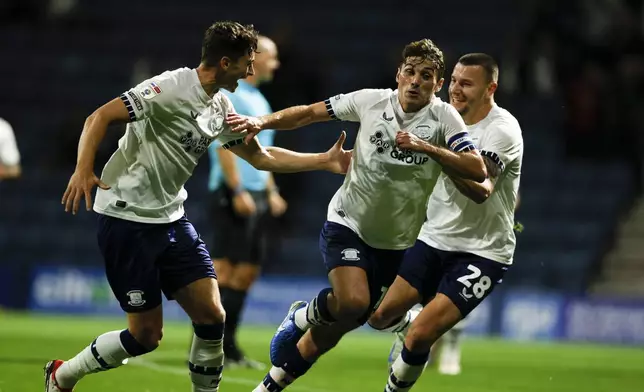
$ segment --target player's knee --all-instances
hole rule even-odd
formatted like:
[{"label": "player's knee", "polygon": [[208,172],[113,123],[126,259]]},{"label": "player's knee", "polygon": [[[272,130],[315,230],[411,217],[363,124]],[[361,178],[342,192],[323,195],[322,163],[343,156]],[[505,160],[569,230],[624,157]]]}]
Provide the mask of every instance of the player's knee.
[{"label": "player's knee", "polygon": [[[352,295],[343,298],[338,298],[337,315],[338,320],[356,320],[360,319],[365,315],[369,308],[370,300],[368,296]],[[366,319],[361,321],[366,321]]]},{"label": "player's knee", "polygon": [[411,325],[405,341],[405,344],[409,350],[415,351],[418,350],[423,350],[430,347],[438,340],[441,335],[441,331],[436,328],[435,324],[419,324],[415,323]]},{"label": "player's knee", "polygon": [[207,325],[216,324],[224,324],[226,315],[224,308],[220,303],[218,304],[212,303],[197,314],[192,316],[192,322],[196,324],[203,324]]},{"label": "player's knee", "polygon": [[392,320],[385,315],[379,308],[368,318],[368,324],[373,328],[379,330],[387,328],[391,324]]},{"label": "player's knee", "polygon": [[161,341],[163,337],[163,328],[155,326],[141,326],[139,327],[130,328],[130,332],[136,341],[148,351],[152,351],[159,347]]}]

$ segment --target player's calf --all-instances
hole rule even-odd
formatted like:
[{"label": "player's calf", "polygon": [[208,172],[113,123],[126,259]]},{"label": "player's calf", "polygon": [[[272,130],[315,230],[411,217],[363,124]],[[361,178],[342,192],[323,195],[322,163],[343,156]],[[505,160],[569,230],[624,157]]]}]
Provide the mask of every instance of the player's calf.
[{"label": "player's calf", "polygon": [[438,294],[420,313],[412,324],[405,339],[401,354],[394,362],[392,366],[385,391],[409,391],[423,371],[429,356],[431,347],[442,334],[454,326],[462,317],[459,309],[446,295]]},{"label": "player's calf", "polygon": [[180,289],[174,293],[174,297],[189,316],[193,323],[194,334],[188,364],[194,392],[217,392],[222,375],[224,362],[223,342],[225,313],[221,303],[216,280],[208,277],[197,280]]},{"label": "player's calf", "polygon": [[113,369],[122,365],[125,359],[142,355],[152,351],[155,347],[151,349],[141,344],[127,329],[122,331],[111,331],[99,336],[87,347],[70,360],[66,361],[51,361],[45,368],[46,392],[71,391],[81,378],[89,374]]}]

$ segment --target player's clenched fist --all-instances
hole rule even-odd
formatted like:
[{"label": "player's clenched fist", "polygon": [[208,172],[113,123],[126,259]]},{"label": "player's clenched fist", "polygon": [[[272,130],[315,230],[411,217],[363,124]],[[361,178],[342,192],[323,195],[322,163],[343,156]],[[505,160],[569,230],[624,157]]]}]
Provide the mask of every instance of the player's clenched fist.
[{"label": "player's clenched fist", "polygon": [[396,143],[399,148],[403,150],[409,150],[419,152],[423,152],[425,143],[422,139],[411,133],[403,131],[399,131],[396,136]]},{"label": "player's clenched fist", "polygon": [[65,205],[65,213],[70,211],[75,215],[79,208],[81,200],[84,197],[86,205],[86,210],[90,211],[92,204],[92,198],[91,193],[95,185],[96,185],[105,190],[110,189],[110,187],[102,182],[92,171],[78,171],[77,169],[71,177],[62,199],[61,204]]}]

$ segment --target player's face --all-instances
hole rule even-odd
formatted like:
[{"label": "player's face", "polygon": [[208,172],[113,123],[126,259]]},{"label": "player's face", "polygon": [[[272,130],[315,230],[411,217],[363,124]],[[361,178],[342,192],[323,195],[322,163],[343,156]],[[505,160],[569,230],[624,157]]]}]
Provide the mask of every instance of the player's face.
[{"label": "player's face", "polygon": [[396,78],[398,85],[398,90],[399,100],[405,112],[414,112],[419,110],[430,102],[435,93],[439,91],[443,83],[443,79],[438,79],[437,71],[431,61],[416,57],[408,57],[398,70]]},{"label": "player's face", "polygon": [[224,69],[224,71],[221,76],[221,87],[233,92],[235,91],[238,85],[238,80],[243,79],[255,73],[254,64],[255,58],[255,54],[253,51],[251,54],[243,56],[236,60],[230,61]]},{"label": "player's face", "polygon": [[483,67],[476,65],[465,66],[465,65],[458,63],[455,67],[452,74],[449,87],[449,94],[450,102],[456,109],[463,116],[472,111],[474,111],[484,102],[484,98],[490,94],[491,88],[491,84],[487,79],[486,73]]},{"label": "player's face", "polygon": [[277,48],[273,42],[263,45],[265,46],[256,56],[254,65],[256,78],[261,82],[268,82],[272,81],[275,70],[279,68],[280,64]]}]

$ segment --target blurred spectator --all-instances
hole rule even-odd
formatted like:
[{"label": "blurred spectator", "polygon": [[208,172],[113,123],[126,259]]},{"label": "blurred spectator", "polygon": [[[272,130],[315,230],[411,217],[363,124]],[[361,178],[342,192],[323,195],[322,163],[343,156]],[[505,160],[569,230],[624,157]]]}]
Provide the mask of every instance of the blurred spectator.
[{"label": "blurred spectator", "polygon": [[17,178],[21,176],[20,154],[16,142],[13,130],[10,124],[0,117],[0,181],[7,179]]}]

